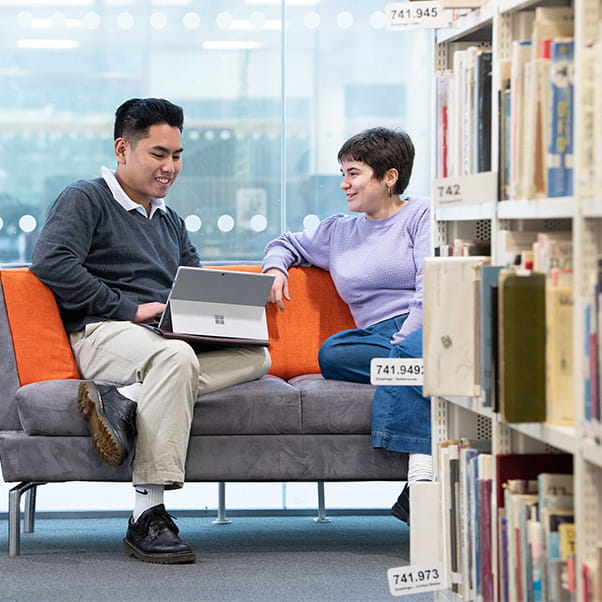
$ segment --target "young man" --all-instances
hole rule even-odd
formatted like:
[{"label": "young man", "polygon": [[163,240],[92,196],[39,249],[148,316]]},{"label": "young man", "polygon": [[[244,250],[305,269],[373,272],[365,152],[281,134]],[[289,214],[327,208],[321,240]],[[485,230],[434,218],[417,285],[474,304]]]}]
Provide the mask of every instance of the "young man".
[{"label": "young man", "polygon": [[[201,261],[180,217],[163,200],[181,170],[183,109],[163,99],[129,99],[116,110],[114,133],[115,172],[103,167],[101,178],[77,181],[65,189],[53,203],[33,253],[31,270],[54,291],[82,378],[79,397],[80,412],[89,422],[94,447],[102,460],[115,467],[133,454],[133,484],[135,488],[135,506],[124,541],[125,552],[143,561],[163,563],[195,562],[194,552],[178,537],[178,530],[163,504],[163,489],[181,488],[194,404],[198,395],[262,377],[270,367],[269,355],[264,347],[221,347],[197,355],[186,342],[164,339],[138,324],[154,321],[162,312],[178,265],[199,266]],[[140,383],[136,404],[115,388]]]}]

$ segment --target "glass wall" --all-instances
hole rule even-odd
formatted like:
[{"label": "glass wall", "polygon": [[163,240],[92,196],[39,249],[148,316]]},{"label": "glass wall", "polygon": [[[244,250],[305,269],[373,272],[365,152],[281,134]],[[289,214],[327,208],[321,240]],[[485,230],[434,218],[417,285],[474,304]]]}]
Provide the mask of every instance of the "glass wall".
[{"label": "glass wall", "polygon": [[185,107],[183,170],[167,201],[185,218],[192,237],[204,260],[260,260],[265,244],[285,229],[298,230],[348,206],[339,187],[338,148],[347,137],[366,127],[378,125],[406,128],[415,140],[418,155],[409,194],[429,194],[429,86],[430,36],[424,32],[390,32],[384,29],[383,0],[344,1],[340,0],[12,0],[0,1],[0,263],[28,261],[47,208],[61,190],[73,180],[98,176],[102,164],[113,168],[112,127],[114,109],[130,96],[157,96],[167,98]]},{"label": "glass wall", "polygon": [[[0,263],[27,263],[48,207],[64,187],[76,179],[98,177],[102,165],[114,168],[112,129],[114,111],[127,97],[162,96],[182,105],[185,112],[183,169],[167,200],[184,218],[204,260],[260,260],[266,243],[285,230],[299,230],[333,213],[347,211],[336,155],[345,139],[364,128],[380,125],[405,128],[413,137],[417,148],[416,166],[408,194],[429,195],[430,34],[423,32],[386,32],[382,0],[77,0],[0,0]],[[316,484],[229,484],[228,507],[310,507],[316,504]],[[389,507],[400,491],[398,483],[373,484],[343,483],[327,485],[329,507]],[[72,508],[130,508],[132,488],[126,484],[102,484],[90,498],[88,485],[69,484]],[[216,487],[211,484],[190,484],[169,501],[170,507],[216,507]],[[49,485],[42,490],[39,508],[66,510],[64,489]],[[0,495],[0,510],[5,510],[6,497]],[[9,486],[0,482],[0,494]]]}]

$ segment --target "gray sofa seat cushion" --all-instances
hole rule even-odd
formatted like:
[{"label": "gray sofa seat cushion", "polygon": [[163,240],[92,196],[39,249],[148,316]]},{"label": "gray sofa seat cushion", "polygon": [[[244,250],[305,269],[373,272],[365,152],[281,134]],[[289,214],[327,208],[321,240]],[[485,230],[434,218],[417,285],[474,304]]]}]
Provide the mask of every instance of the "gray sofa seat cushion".
[{"label": "gray sofa seat cushion", "polygon": [[[297,434],[301,432],[301,405],[299,391],[278,377],[267,375],[259,380],[235,386],[199,397],[195,406],[192,427],[192,435],[220,435]],[[31,435],[72,436],[89,436],[88,424],[80,415],[77,404],[77,395],[79,380],[51,380],[26,385],[17,390],[17,407],[24,431]]]},{"label": "gray sofa seat cushion", "polygon": [[192,435],[248,435],[297,434],[301,433],[301,400],[298,390],[279,377],[267,375],[258,380],[238,385],[198,397],[195,407],[192,428]]},{"label": "gray sofa seat cushion", "polygon": [[372,400],[376,387],[372,385],[325,379],[319,374],[307,374],[290,379],[289,383],[299,389],[301,396],[303,416],[303,434],[371,434],[371,416]]}]

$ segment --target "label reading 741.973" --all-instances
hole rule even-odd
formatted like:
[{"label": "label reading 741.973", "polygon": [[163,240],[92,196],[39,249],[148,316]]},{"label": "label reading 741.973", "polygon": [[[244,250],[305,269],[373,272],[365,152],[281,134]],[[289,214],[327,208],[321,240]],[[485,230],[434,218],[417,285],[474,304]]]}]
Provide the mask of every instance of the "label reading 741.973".
[{"label": "label reading 741.973", "polygon": [[443,578],[443,563],[430,563],[426,564],[400,567],[389,569],[387,573],[389,583],[390,593],[394,596],[400,596],[414,593],[440,590],[445,588],[445,584]]}]

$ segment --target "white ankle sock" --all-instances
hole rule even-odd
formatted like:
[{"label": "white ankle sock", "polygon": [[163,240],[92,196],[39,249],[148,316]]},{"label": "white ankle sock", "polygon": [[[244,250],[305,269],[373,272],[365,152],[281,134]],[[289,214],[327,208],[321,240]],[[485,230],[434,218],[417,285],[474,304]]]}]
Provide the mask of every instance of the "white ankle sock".
[{"label": "white ankle sock", "polygon": [[410,453],[409,457],[408,474],[407,478],[408,482],[423,481],[432,481],[432,456],[427,454],[414,453]]},{"label": "white ankle sock", "polygon": [[133,513],[133,520],[135,523],[143,512],[152,507],[163,503],[164,485],[148,484],[135,485],[135,505]]}]

